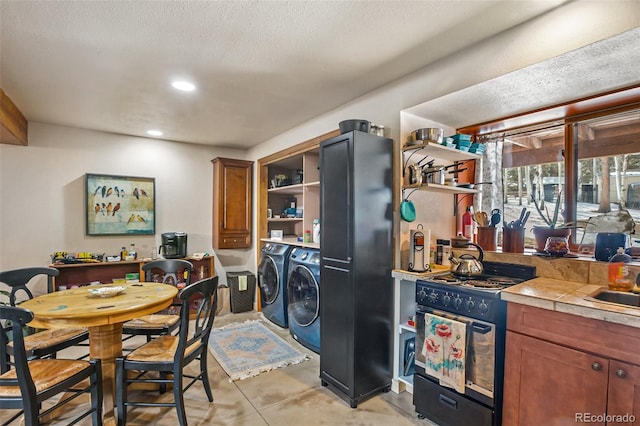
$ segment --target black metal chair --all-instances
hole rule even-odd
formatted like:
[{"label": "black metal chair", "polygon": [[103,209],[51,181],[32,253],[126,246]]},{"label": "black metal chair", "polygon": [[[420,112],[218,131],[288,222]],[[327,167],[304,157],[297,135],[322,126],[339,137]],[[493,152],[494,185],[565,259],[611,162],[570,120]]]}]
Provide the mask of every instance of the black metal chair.
[{"label": "black metal chair", "polygon": [[[40,331],[27,328],[27,334],[24,338],[26,352],[28,359],[42,358],[47,357],[54,358],[60,350],[79,345],[83,342],[88,341],[89,335],[87,328],[73,328],[44,330]],[[59,272],[56,268],[42,267],[29,267],[25,268],[0,272],[0,282],[10,287],[9,304],[14,307],[24,300],[33,298],[33,294],[27,286],[35,277],[47,276],[47,292],[53,292],[53,277],[58,276]],[[5,353],[0,355],[0,374],[10,370],[10,356],[14,354],[13,343],[9,342]],[[7,332],[11,332],[11,324],[6,324]],[[88,356],[88,351],[84,357]]]},{"label": "black metal chair", "polygon": [[[145,335],[148,342],[155,336],[171,334],[178,328],[180,316],[176,314],[151,314],[128,321],[124,323],[122,332],[125,336],[123,340],[127,340],[137,335]],[[184,273],[184,281],[187,286],[190,284],[191,274],[193,267],[192,263],[185,260],[177,259],[163,259],[143,264],[142,269],[145,273],[145,281],[149,282],[153,281],[153,269],[159,270],[163,273],[162,282],[176,285],[179,282],[177,274]]]},{"label": "black metal chair", "polygon": [[[89,408],[74,419],[77,421],[91,415],[93,426],[102,425],[102,405],[103,401],[101,364],[99,359],[89,361],[62,359],[41,359],[29,360],[25,347],[25,340],[22,334],[13,332],[11,337],[14,357],[14,368],[0,375],[0,409],[11,409],[20,410],[4,424],[8,424],[24,414],[24,424],[28,426],[39,425],[42,418],[72,400],[83,394],[90,393],[91,403]],[[19,330],[33,319],[33,312],[19,307],[0,306],[0,320],[12,322],[14,330]],[[59,394],[64,394],[53,406],[45,410],[41,410],[42,402]],[[7,346],[9,338],[4,328],[0,328],[0,340],[3,347]],[[88,385],[85,379],[89,379]]]},{"label": "black metal chair", "polygon": [[[180,318],[180,329],[178,335],[162,335],[145,344],[123,357],[116,358],[116,400],[118,425],[126,425],[128,406],[143,406],[176,407],[180,426],[187,426],[183,393],[197,381],[202,381],[208,399],[211,403],[213,399],[207,368],[208,342],[214,320],[217,298],[218,276],[199,281],[181,290],[178,296],[182,303]],[[173,384],[173,402],[149,402],[129,400],[128,385],[134,383],[146,383],[159,383],[161,394],[169,383]],[[199,360],[200,372],[194,376],[184,374],[183,369],[194,360]],[[196,300],[201,300],[194,319],[190,320],[189,305]],[[183,387],[183,378],[191,379],[187,385]],[[132,379],[129,371],[139,372]],[[150,375],[149,371],[158,373],[159,378]]]}]

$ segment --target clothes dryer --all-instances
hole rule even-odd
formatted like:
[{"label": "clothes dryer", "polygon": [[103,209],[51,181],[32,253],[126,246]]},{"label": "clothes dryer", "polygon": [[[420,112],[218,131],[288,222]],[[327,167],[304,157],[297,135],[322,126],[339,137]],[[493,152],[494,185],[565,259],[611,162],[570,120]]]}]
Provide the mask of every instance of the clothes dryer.
[{"label": "clothes dryer", "polygon": [[320,353],[320,319],[319,315],[320,303],[319,299],[320,287],[320,250],[299,247],[295,247],[291,252],[289,260],[289,269],[287,287],[287,293],[289,302],[288,311],[290,334],[300,343],[316,353]]},{"label": "clothes dryer", "polygon": [[263,315],[272,322],[284,328],[288,327],[288,319],[287,310],[288,306],[287,293],[287,288],[288,260],[292,247],[286,244],[272,243],[267,243],[261,248],[262,258],[258,270],[258,280],[260,291],[261,303]]}]

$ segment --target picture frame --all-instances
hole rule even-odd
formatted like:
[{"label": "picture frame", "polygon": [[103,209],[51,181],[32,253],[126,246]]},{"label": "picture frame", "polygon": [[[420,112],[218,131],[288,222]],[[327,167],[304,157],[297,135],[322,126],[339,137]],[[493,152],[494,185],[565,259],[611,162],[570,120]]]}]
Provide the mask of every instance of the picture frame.
[{"label": "picture frame", "polygon": [[137,235],[155,235],[155,213],[155,178],[96,174],[86,173],[85,178],[85,211],[86,235],[90,236]]}]

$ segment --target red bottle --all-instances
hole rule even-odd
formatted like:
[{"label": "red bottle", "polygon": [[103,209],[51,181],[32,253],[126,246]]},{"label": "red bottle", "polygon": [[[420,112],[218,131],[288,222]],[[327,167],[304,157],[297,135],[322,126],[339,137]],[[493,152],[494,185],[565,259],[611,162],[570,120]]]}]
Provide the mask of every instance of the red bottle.
[{"label": "red bottle", "polygon": [[467,211],[463,214],[462,219],[462,224],[463,236],[471,241],[473,241],[473,225],[472,216],[470,212],[470,207],[467,207]]}]

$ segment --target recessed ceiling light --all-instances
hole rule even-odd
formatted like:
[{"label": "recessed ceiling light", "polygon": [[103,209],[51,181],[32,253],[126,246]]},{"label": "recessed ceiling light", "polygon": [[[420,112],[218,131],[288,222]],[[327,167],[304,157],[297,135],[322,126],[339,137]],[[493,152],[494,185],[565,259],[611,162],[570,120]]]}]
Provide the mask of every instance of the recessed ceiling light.
[{"label": "recessed ceiling light", "polygon": [[193,83],[186,81],[181,80],[179,81],[175,81],[171,83],[174,88],[178,90],[189,92],[195,90],[195,86]]},{"label": "recessed ceiling light", "polygon": [[146,132],[148,135],[155,136],[162,136],[163,134],[163,132],[158,130],[149,130]]}]

